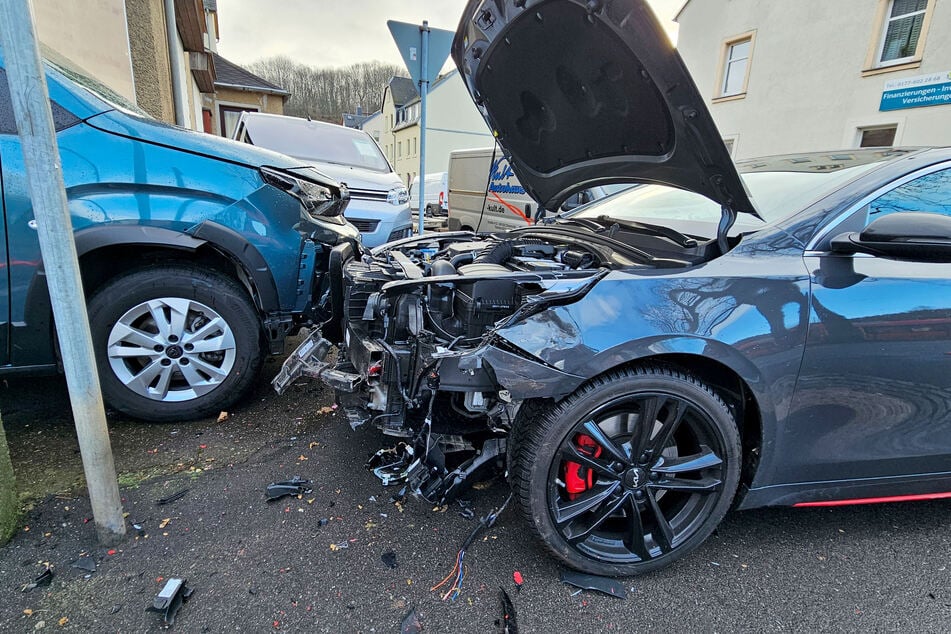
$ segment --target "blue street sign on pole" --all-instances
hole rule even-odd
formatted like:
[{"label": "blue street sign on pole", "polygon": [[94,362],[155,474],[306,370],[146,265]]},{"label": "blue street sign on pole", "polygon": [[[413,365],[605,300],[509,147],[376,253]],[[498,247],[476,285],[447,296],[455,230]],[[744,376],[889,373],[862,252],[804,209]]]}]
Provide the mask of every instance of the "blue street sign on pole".
[{"label": "blue street sign on pole", "polygon": [[429,28],[428,21],[423,22],[422,26],[394,21],[390,20],[387,24],[412,79],[419,87],[421,111],[420,116],[420,158],[418,200],[418,233],[422,235],[424,228],[425,193],[425,176],[427,101],[429,84],[435,80],[449,53],[454,33],[446,30]]}]

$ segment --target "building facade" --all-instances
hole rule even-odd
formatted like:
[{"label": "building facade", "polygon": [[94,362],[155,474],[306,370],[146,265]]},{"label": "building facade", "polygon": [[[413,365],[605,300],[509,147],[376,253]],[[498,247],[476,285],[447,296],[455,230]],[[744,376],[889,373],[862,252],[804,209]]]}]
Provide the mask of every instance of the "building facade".
[{"label": "building facade", "polygon": [[689,0],[679,14],[679,50],[735,159],[802,151],[879,146],[951,145],[951,0],[853,0],[833,2],[826,0]]},{"label": "building facade", "polygon": [[[434,81],[429,90],[427,98],[426,155],[426,174],[448,171],[449,153],[453,150],[492,146],[493,137],[484,120],[472,102],[464,83],[458,72],[454,70]],[[391,131],[392,141],[386,136],[386,144],[392,143],[393,153],[387,155],[393,164],[395,170],[409,186],[420,169],[420,127],[421,101],[417,94],[394,112],[394,125]]]},{"label": "building facade", "polygon": [[[85,0],[81,3],[59,0],[33,0],[38,36],[43,44],[70,61],[157,119],[192,129],[221,134],[222,106],[282,113],[287,92],[216,56],[218,30],[217,0]],[[219,79],[215,59],[220,60],[226,76]]]}]

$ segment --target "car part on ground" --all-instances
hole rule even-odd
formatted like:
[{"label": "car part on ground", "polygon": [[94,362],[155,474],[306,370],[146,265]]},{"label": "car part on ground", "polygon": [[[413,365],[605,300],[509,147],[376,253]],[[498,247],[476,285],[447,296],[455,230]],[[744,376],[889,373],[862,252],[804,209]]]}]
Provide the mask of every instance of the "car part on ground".
[{"label": "car part on ground", "polygon": [[194,592],[193,588],[187,587],[185,579],[175,578],[169,578],[162,589],[154,599],[152,604],[145,610],[156,612],[162,615],[162,623],[167,627],[174,625],[178,612],[184,603],[188,601]]},{"label": "car part on ground", "polygon": [[312,491],[311,485],[313,481],[304,479],[298,476],[295,476],[288,480],[271,483],[265,488],[265,496],[268,501],[275,500],[287,496],[296,496],[305,494]]},{"label": "car part on ground", "polygon": [[[502,233],[451,232],[407,239],[359,255],[343,244],[331,254],[333,316],[304,346],[315,346],[322,336],[340,347],[335,366],[327,366],[321,349],[281,377],[284,386],[307,367],[322,378],[329,368],[347,378],[332,384],[350,425],[372,424],[402,442],[373,465],[378,478],[442,504],[492,472],[505,472],[524,516],[552,553],[566,564],[590,573],[616,575],[657,570],[698,547],[730,507],[866,502],[944,496],[951,488],[951,380],[945,353],[951,343],[951,258],[939,244],[951,241],[951,150],[881,148],[771,157],[745,162],[741,180],[688,74],[642,0],[596,3],[567,0],[540,1],[529,6],[471,1],[454,44],[454,58],[520,179],[540,202],[555,205],[579,189],[626,179],[642,186],[592,203],[576,214]],[[530,79],[520,95],[509,90],[516,75]]]}]

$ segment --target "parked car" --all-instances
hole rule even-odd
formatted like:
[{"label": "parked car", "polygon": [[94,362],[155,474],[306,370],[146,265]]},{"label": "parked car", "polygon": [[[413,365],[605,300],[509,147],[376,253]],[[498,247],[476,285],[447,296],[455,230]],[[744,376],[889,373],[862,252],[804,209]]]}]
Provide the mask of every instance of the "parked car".
[{"label": "parked car", "polygon": [[[424,197],[426,202],[423,206],[424,214],[431,217],[446,216],[448,209],[448,172],[443,172],[426,174]],[[419,202],[419,186],[420,176],[415,176],[409,190],[410,205],[411,211],[418,212],[420,207]]]},{"label": "parked car", "polygon": [[[449,231],[504,231],[529,226],[549,215],[522,187],[502,150],[490,147],[486,148],[456,150],[450,153],[449,166],[449,206],[447,223]],[[588,202],[599,199],[629,188],[629,183],[596,185],[572,194],[561,205],[558,212],[566,212]]]},{"label": "parked car", "polygon": [[[322,319],[318,301],[326,286],[325,272],[331,247],[346,242],[359,249],[359,232],[341,218],[347,199],[346,188],[295,159],[228,140],[161,124],[62,60],[47,67],[47,77],[64,178],[103,393],[108,405],[130,416],[151,421],[186,420],[217,413],[231,405],[252,386],[265,355],[282,353],[285,337],[305,323]],[[59,362],[53,319],[20,144],[15,125],[2,53],[0,57],[0,271],[0,375],[57,373]]]},{"label": "parked car", "polygon": [[[452,47],[452,56],[525,190],[547,208],[556,209],[575,190],[625,180],[644,185],[582,207],[574,215],[500,234],[444,233],[396,242],[357,260],[345,244],[334,250],[344,272],[332,288],[344,334],[334,376],[323,373],[352,425],[371,422],[404,441],[375,472],[441,504],[487,472],[505,471],[526,522],[558,560],[592,574],[625,575],[663,568],[701,545],[732,505],[744,509],[766,506],[830,506],[951,497],[951,149],[857,149],[773,157],[733,164],[701,96],[644,0],[604,3],[557,1],[520,6],[469,1]],[[315,375],[329,346],[315,333],[285,368],[278,387],[299,372]]]},{"label": "parked car", "polygon": [[345,217],[361,231],[363,244],[372,247],[412,235],[413,226],[406,187],[395,172],[374,140],[366,132],[338,125],[294,117],[254,112],[243,112],[236,127],[233,138],[239,141],[283,153],[309,165],[345,185],[351,194]]}]

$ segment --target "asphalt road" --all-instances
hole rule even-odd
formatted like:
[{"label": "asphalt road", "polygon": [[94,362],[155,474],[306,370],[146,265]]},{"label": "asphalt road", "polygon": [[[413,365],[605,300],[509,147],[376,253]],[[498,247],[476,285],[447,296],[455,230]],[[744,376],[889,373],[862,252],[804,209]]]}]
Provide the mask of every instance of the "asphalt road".
[{"label": "asphalt road", "polygon": [[[384,441],[373,429],[351,430],[341,416],[320,409],[331,403],[330,394],[314,383],[296,386],[282,398],[270,392],[265,380],[277,370],[270,363],[256,395],[220,423],[210,419],[183,425],[145,425],[110,416],[111,430],[128,521],[144,527],[112,552],[96,544],[87,500],[81,495],[81,470],[63,382],[57,379],[0,382],[0,405],[22,491],[34,500],[14,541],[0,549],[0,631],[159,631],[159,615],[144,611],[169,577],[186,577],[196,593],[180,612],[174,629],[181,632],[266,631],[393,632],[414,607],[426,632],[498,632],[500,585],[513,597],[521,632],[630,631],[884,631],[949,632],[951,624],[951,501],[828,509],[771,509],[730,514],[712,538],[686,560],[656,574],[623,580],[627,600],[573,590],[559,581],[560,568],[529,535],[523,520],[509,508],[469,553],[462,596],[453,604],[442,603],[430,587],[450,572],[458,546],[474,525],[451,507],[441,512],[411,498],[399,508],[362,464]],[[312,494],[265,503],[264,485],[295,474],[315,480]],[[484,514],[507,497],[506,485],[498,482],[469,496],[477,515]],[[50,585],[22,593],[21,588],[43,570],[48,561],[56,574]],[[188,494],[172,504],[157,507],[154,500],[187,487]],[[85,552],[97,563],[95,574],[71,566]],[[511,576],[518,569],[525,581],[517,593]],[[380,556],[396,554],[396,569],[386,566]]]}]

